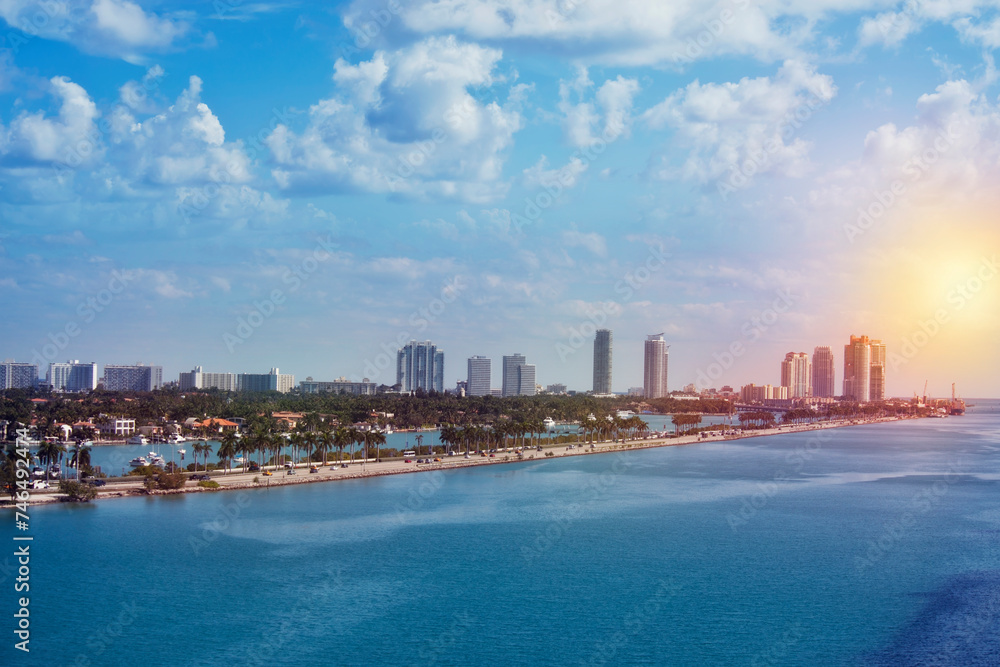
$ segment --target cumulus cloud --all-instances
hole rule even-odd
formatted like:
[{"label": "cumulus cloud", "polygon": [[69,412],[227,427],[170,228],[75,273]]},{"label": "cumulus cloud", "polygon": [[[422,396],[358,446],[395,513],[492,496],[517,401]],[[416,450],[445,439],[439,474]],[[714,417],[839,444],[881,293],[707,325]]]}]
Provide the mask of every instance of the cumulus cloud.
[{"label": "cumulus cloud", "polygon": [[563,244],[568,247],[582,247],[599,257],[607,257],[607,247],[605,238],[599,234],[593,232],[589,233],[584,233],[574,229],[563,232],[562,237]]},{"label": "cumulus cloud", "polygon": [[70,43],[86,53],[120,58],[133,62],[141,61],[144,55],[151,52],[162,52],[173,47],[191,33],[191,26],[185,21],[148,12],[137,4],[128,0],[63,0],[58,2],[43,0],[8,0],[0,4],[0,16],[12,27],[43,38]]},{"label": "cumulus cloud", "polygon": [[640,88],[638,81],[619,76],[615,79],[605,81],[590,100],[590,90],[594,84],[590,79],[586,68],[580,68],[574,81],[560,81],[558,108],[563,115],[563,127],[566,139],[571,146],[579,148],[590,146],[599,139],[611,141],[628,135],[632,120],[633,101]]},{"label": "cumulus cloud", "polygon": [[75,153],[79,162],[89,162],[97,155],[95,150],[78,150],[79,145],[89,145],[96,132],[95,122],[100,115],[95,103],[81,86],[64,77],[53,77],[49,82],[49,93],[60,102],[57,116],[47,116],[43,111],[23,112],[12,121],[9,128],[0,128],[0,162],[7,164],[28,164],[49,163],[67,159]]},{"label": "cumulus cloud", "polygon": [[318,102],[310,108],[308,126],[299,134],[282,123],[267,139],[274,163],[272,173],[279,186],[286,191],[304,193],[355,191],[393,193],[404,196],[487,201],[506,191],[500,179],[506,151],[523,123],[518,108],[520,90],[515,88],[506,103],[479,101],[469,90],[489,90],[501,82],[493,72],[502,52],[449,38],[430,38],[401,50],[376,53],[371,60],[354,65],[338,59],[333,80],[338,84],[338,96]]},{"label": "cumulus cloud", "polygon": [[644,113],[643,120],[654,129],[672,128],[676,133],[674,145],[679,143],[690,150],[682,166],[675,165],[665,159],[653,168],[653,176],[663,178],[681,177],[704,183],[718,178],[750,159],[755,161],[757,173],[773,172],[791,175],[799,173],[806,166],[809,144],[794,134],[801,121],[835,96],[836,88],[831,77],[819,74],[810,66],[796,61],[785,61],[775,77],[744,78],[737,82],[703,84],[696,80]]},{"label": "cumulus cloud", "polygon": [[580,176],[586,171],[589,165],[578,157],[571,157],[567,164],[557,169],[548,169],[548,158],[543,154],[538,162],[533,166],[523,170],[524,182],[526,186],[535,188],[542,187],[554,188],[557,184],[565,188],[570,188],[576,185]]}]

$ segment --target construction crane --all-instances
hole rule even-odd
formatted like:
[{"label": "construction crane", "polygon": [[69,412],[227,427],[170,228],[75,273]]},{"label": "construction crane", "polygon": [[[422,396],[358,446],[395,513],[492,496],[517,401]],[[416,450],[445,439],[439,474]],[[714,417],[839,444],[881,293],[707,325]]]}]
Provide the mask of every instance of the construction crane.
[{"label": "construction crane", "polygon": [[928,401],[927,392],[929,380],[925,380],[925,384],[923,392],[923,404],[926,405]]}]

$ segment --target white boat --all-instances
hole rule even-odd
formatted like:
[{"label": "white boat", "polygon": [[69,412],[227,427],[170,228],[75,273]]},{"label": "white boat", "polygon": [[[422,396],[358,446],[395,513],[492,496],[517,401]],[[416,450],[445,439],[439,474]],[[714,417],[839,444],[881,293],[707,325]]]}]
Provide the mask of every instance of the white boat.
[{"label": "white boat", "polygon": [[138,434],[131,437],[126,440],[126,444],[133,445],[143,445],[148,444],[148,440],[142,435]]},{"label": "white boat", "polygon": [[543,425],[548,432],[554,430],[557,424],[555,420],[550,417],[546,417],[543,421]]},{"label": "white boat", "polygon": [[138,456],[132,459],[129,463],[130,466],[134,468],[141,467],[149,465],[149,463],[145,457]]},{"label": "white boat", "polygon": [[181,435],[177,434],[171,434],[167,439],[167,443],[172,445],[176,445],[185,442],[185,439]]},{"label": "white boat", "polygon": [[166,465],[165,459],[160,455],[155,452],[149,452],[147,456],[148,457],[149,465],[162,467]]}]

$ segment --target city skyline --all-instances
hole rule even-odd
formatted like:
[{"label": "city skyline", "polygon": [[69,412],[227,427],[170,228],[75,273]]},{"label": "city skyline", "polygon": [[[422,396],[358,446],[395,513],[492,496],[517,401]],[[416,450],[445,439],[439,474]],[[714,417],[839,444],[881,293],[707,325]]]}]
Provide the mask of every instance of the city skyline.
[{"label": "city skyline", "polygon": [[446,386],[463,377],[463,360],[487,350],[519,350],[536,363],[539,382],[591,388],[590,341],[600,327],[615,333],[614,392],[626,391],[642,372],[644,335],[662,330],[677,349],[671,373],[681,382],[720,364],[715,384],[736,386],[774,375],[775,363],[802,340],[837,346],[856,331],[878,331],[886,346],[886,395],[913,395],[931,377],[944,395],[956,381],[964,395],[1000,395],[1000,379],[982,370],[1000,366],[999,228],[1000,139],[993,10],[981,3],[862,8],[810,3],[576,3],[455,0],[452,15],[423,0],[390,7],[372,0],[313,5],[289,3],[133,3],[121,22],[97,22],[88,1],[35,28],[62,4],[10,3],[0,13],[6,26],[0,113],[0,280],[8,313],[0,322],[5,357],[45,365],[70,359],[151,360],[170,378],[200,362],[212,370],[281,368],[295,374],[395,383],[394,351],[410,340],[433,340],[449,353]]}]

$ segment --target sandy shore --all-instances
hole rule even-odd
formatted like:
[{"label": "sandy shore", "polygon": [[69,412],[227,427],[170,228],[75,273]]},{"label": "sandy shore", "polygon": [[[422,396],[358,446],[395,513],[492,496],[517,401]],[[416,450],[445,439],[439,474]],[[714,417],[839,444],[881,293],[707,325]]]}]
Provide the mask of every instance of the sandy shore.
[{"label": "sandy shore", "polygon": [[[347,468],[337,467],[333,464],[319,468],[319,473],[310,473],[308,464],[299,464],[292,475],[282,468],[274,470],[271,477],[259,472],[252,473],[211,471],[212,480],[219,483],[219,489],[200,488],[195,481],[188,481],[183,489],[168,491],[148,491],[144,487],[142,478],[113,478],[103,487],[98,488],[97,500],[119,497],[197,493],[336,481],[357,478],[453,469],[484,465],[517,463],[558,457],[591,455],[668,446],[680,446],[703,442],[715,442],[773,435],[797,433],[862,424],[897,421],[898,417],[865,421],[859,420],[829,421],[798,425],[785,425],[769,429],[738,432],[734,435],[694,435],[675,438],[643,439],[617,442],[610,441],[584,445],[545,445],[542,452],[534,448],[526,448],[522,458],[513,452],[498,452],[491,457],[473,454],[467,459],[464,454],[440,457],[442,462],[426,463],[407,463],[400,459],[377,462],[351,462]],[[42,504],[60,501],[62,495],[55,488],[44,490],[29,490],[29,504]],[[7,496],[0,503],[0,507],[13,507],[13,502]]]}]

